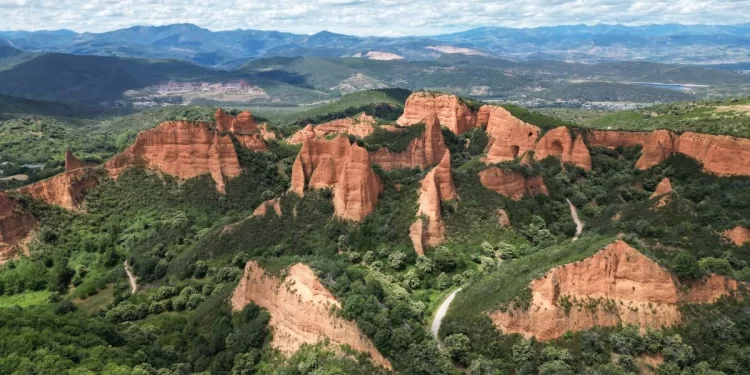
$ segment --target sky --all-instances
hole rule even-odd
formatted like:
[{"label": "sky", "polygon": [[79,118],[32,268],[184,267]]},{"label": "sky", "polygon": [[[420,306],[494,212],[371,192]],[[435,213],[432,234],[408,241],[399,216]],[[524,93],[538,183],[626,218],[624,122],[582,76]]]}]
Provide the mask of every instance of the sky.
[{"label": "sky", "polygon": [[52,30],[65,28],[80,32],[102,32],[137,25],[164,25],[176,23],[192,23],[211,30],[252,29],[277,30],[301,33],[314,33],[322,30],[357,35],[399,36],[406,35],[427,35],[452,32],[482,26],[529,27],[584,23],[591,25],[599,23],[635,25],[673,23],[692,24],[733,24],[750,22],[750,0],[640,0],[636,1],[614,0],[482,0],[460,1],[427,0],[196,0],[0,0],[0,30]]}]

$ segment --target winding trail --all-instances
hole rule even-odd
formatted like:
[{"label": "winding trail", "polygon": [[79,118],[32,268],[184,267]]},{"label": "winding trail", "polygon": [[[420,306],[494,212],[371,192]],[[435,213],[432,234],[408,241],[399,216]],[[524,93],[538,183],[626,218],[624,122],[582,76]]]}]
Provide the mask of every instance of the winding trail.
[{"label": "winding trail", "polygon": [[135,294],[137,290],[138,286],[137,285],[136,278],[133,274],[131,269],[126,260],[123,264],[131,286],[131,294]]},{"label": "winding trail", "polygon": [[438,309],[432,322],[431,327],[431,332],[432,334],[438,342],[439,345],[442,349],[442,343],[439,339],[438,335],[442,321],[446,314],[450,305],[454,299],[456,295],[462,288],[458,288],[458,289],[449,294],[445,299]]},{"label": "winding trail", "polygon": [[571,214],[573,220],[576,224],[576,231],[575,235],[572,240],[572,241],[576,241],[579,237],[582,232],[584,227],[584,223],[579,219],[576,208],[569,199],[565,199],[569,205]]}]

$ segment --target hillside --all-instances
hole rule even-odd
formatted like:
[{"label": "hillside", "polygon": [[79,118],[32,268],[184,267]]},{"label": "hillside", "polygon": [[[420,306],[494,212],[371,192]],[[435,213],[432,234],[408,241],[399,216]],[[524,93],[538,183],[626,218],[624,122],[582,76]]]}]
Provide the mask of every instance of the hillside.
[{"label": "hillside", "polygon": [[637,102],[641,103],[686,101],[695,99],[695,96],[688,93],[673,90],[647,87],[635,85],[622,84],[599,82],[589,82],[577,84],[561,85],[553,87],[542,94],[542,98],[550,100],[575,100],[583,102],[595,102],[599,101],[610,102]]},{"label": "hillside", "polygon": [[[53,127],[48,116],[25,112],[0,126],[1,138],[21,135],[12,152],[31,150],[40,157],[61,160],[58,174],[16,190],[0,191],[0,318],[0,372],[143,374],[379,374],[436,375],[528,373],[533,374],[744,374],[749,325],[746,283],[750,281],[750,138],[664,130],[641,132],[584,128],[516,106],[498,106],[439,92],[383,89],[355,93],[286,119],[262,119],[250,113],[205,107],[175,106],[108,118],[88,118],[77,139],[68,137],[76,127],[66,122]],[[95,166],[81,159],[94,135],[117,145]],[[60,105],[35,102],[26,106],[54,113]],[[291,135],[273,131],[281,126],[300,130]]]}]

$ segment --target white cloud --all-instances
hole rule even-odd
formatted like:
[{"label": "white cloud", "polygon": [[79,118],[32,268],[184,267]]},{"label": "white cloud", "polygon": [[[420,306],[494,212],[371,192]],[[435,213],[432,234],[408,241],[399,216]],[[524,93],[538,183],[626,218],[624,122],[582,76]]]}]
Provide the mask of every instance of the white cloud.
[{"label": "white cloud", "polygon": [[266,2],[239,0],[0,0],[0,30],[68,29],[99,32],[136,25],[164,25],[174,23],[192,23],[214,30],[227,30],[239,28],[267,29],[309,33],[325,30],[361,35],[425,35],[483,26],[527,27],[583,23],[591,24],[602,23],[647,24],[657,23],[714,24],[750,23],[750,0],[553,0],[534,0],[500,2],[495,0],[451,1],[429,0],[279,0]]}]

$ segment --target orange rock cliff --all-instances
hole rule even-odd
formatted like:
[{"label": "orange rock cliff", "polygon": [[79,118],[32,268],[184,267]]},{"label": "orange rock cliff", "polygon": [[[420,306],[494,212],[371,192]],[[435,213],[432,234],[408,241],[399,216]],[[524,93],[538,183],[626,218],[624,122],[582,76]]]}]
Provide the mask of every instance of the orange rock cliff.
[{"label": "orange rock cliff", "polygon": [[659,184],[657,186],[654,192],[650,197],[650,198],[654,198],[662,195],[670,193],[673,191],[670,179],[665,177],[665,178],[661,180]]},{"label": "orange rock cliff", "polygon": [[215,113],[215,120],[217,131],[224,133],[228,132],[234,134],[235,138],[246,148],[255,151],[267,151],[267,146],[264,141],[268,137],[272,136],[275,140],[275,134],[269,132],[266,125],[259,127],[255,122],[250,111],[244,111],[236,116],[229,115],[220,108]]},{"label": "orange rock cliff", "polygon": [[447,150],[438,119],[433,113],[424,119],[425,127],[425,131],[421,137],[416,138],[410,142],[405,150],[401,152],[394,152],[385,147],[378,149],[370,154],[370,160],[372,164],[377,164],[387,171],[398,169],[403,169],[418,168],[423,169],[439,162]]},{"label": "orange rock cliff", "polygon": [[541,131],[537,126],[528,124],[514,117],[503,107],[492,105],[485,105],[480,108],[479,115],[479,121],[487,124],[486,132],[489,138],[488,149],[488,154],[485,160],[486,163],[490,164],[513,160],[517,157],[533,150]]},{"label": "orange rock cliff", "polygon": [[622,241],[617,241],[590,257],[578,262],[554,268],[541,278],[534,281],[529,286],[532,291],[531,306],[525,311],[512,308],[504,312],[499,310],[488,313],[494,325],[505,333],[518,333],[528,337],[535,336],[541,340],[550,340],[561,336],[568,331],[580,331],[596,326],[614,326],[620,324],[638,325],[642,330],[678,324],[683,320],[677,303],[709,303],[737,289],[737,282],[722,276],[713,275],[704,282],[693,285],[685,293],[668,272],[656,263]]},{"label": "orange rock cliff", "polygon": [[437,246],[443,243],[445,235],[445,225],[442,218],[441,211],[441,202],[456,199],[457,195],[453,181],[450,162],[450,152],[446,151],[440,163],[426,175],[422,181],[418,203],[417,220],[410,226],[410,235],[415,251],[419,255],[424,255],[425,245],[433,246]]},{"label": "orange rock cliff", "polygon": [[539,194],[548,195],[548,191],[541,176],[537,176],[527,177],[519,172],[501,169],[497,167],[490,167],[480,172],[479,175],[481,184],[487,188],[514,200],[519,200],[527,195],[532,197]]},{"label": "orange rock cliff", "polygon": [[265,201],[255,209],[252,215],[253,217],[261,216],[265,216],[268,212],[269,208],[273,210],[278,217],[282,217],[282,212],[280,204],[280,198],[277,197],[269,200]]},{"label": "orange rock cliff", "polygon": [[15,257],[19,251],[19,244],[36,228],[37,220],[29,213],[21,210],[20,205],[14,200],[10,198],[4,193],[0,191],[0,264]]},{"label": "orange rock cliff", "polygon": [[19,188],[18,192],[29,195],[33,198],[44,202],[51,205],[55,205],[70,210],[78,210],[83,201],[83,196],[86,191],[95,187],[99,184],[101,177],[97,171],[92,168],[83,167],[66,171],[50,178]]},{"label": "orange rock cliff", "polygon": [[723,232],[724,237],[728,239],[732,243],[737,246],[742,246],[745,244],[750,242],[750,229],[741,226],[737,226],[731,229],[730,229]]},{"label": "orange rock cliff", "polygon": [[354,143],[350,145],[347,137],[341,134],[332,140],[305,140],[301,149],[294,163],[292,171],[291,191],[303,196],[306,187],[317,189],[334,189],[334,205],[337,216],[350,220],[359,221],[374,211],[377,201],[377,197],[382,188],[382,184],[370,166],[368,152]]},{"label": "orange rock cliff", "polygon": [[139,133],[134,144],[123,152],[107,162],[105,166],[111,177],[116,178],[125,170],[137,165],[142,165],[149,169],[159,171],[183,180],[193,178],[205,174],[210,174],[216,185],[218,192],[225,193],[225,180],[237,177],[241,172],[239,162],[232,142],[229,136],[221,135],[216,131],[211,129],[207,123],[201,123],[182,121],[169,121],[164,123],[153,129]]},{"label": "orange rock cliff", "polygon": [[370,116],[363,112],[358,117],[349,117],[328,122],[315,126],[308,124],[305,128],[298,131],[286,141],[291,144],[301,144],[307,139],[316,139],[323,138],[332,134],[339,134],[350,135],[362,138],[369,136],[374,132],[376,121],[374,117]]},{"label": "orange rock cliff", "polygon": [[587,171],[591,171],[592,165],[590,153],[583,140],[582,136],[578,135],[574,140],[568,128],[563,126],[549,131],[536,143],[534,157],[537,160],[542,160],[550,156],[558,157],[563,162],[575,164]]},{"label": "orange rock cliff", "polygon": [[251,302],[268,310],[271,316],[270,324],[274,332],[271,345],[286,355],[294,354],[302,344],[313,344],[328,339],[334,345],[347,345],[357,351],[369,353],[374,363],[390,369],[392,365],[375,347],[354,322],[345,320],[330,312],[332,307],[340,308],[340,304],[318,279],[310,268],[302,264],[295,264],[288,271],[284,281],[267,274],[255,261],[247,262],[244,274],[232,297],[232,308],[238,311]]},{"label": "orange rock cliff", "polygon": [[477,115],[455,95],[443,94],[435,94],[427,92],[413,92],[406,101],[403,114],[397,121],[398,125],[407,126],[422,123],[429,117],[435,116],[441,125],[446,127],[454,133],[458,135],[463,133],[477,126]]},{"label": "orange rock cliff", "polygon": [[64,166],[65,164],[65,170],[68,171],[84,167],[84,164],[69,150],[66,151]]}]

